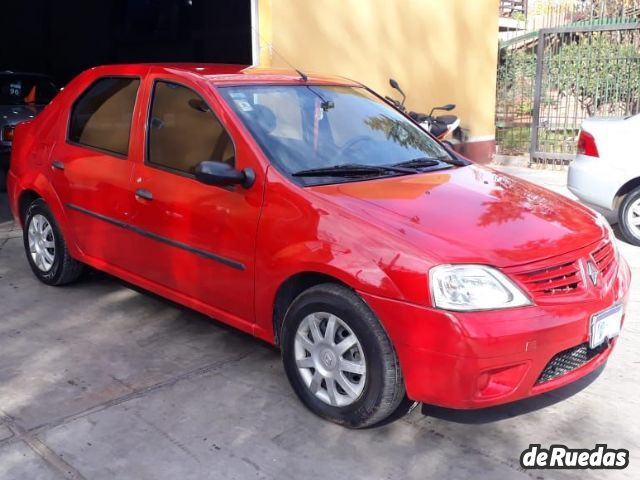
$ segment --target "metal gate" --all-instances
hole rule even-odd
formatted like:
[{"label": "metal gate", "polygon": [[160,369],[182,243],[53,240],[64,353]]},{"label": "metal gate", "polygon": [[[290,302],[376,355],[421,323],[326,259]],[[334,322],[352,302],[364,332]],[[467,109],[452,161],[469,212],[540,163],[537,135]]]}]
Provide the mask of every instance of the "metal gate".
[{"label": "metal gate", "polygon": [[583,119],[593,116],[629,116],[640,112],[640,23],[542,29],[540,32],[536,52],[536,62],[532,112],[530,155],[531,161],[539,163],[564,164],[574,158],[577,138]]},{"label": "metal gate", "polygon": [[593,116],[624,116],[640,113],[640,0],[588,0],[580,2],[573,0],[530,0],[525,3],[529,8],[511,13],[513,0],[501,0],[511,8],[506,14],[501,11],[501,16],[510,15],[500,32],[500,55],[498,68],[496,114],[496,135],[497,153],[509,155],[529,154],[531,161],[543,165],[565,165],[573,158],[580,127],[584,119]]}]

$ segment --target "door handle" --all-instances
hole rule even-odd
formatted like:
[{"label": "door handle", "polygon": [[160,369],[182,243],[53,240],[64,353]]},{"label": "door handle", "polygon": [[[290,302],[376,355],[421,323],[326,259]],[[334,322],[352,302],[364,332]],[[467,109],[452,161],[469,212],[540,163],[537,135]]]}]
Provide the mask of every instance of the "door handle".
[{"label": "door handle", "polygon": [[65,168],[65,166],[63,162],[59,160],[54,160],[51,165],[53,169],[62,170],[66,169]]},{"label": "door handle", "polygon": [[137,189],[135,193],[136,197],[144,199],[149,201],[153,200],[153,195],[149,190],[143,189]]}]

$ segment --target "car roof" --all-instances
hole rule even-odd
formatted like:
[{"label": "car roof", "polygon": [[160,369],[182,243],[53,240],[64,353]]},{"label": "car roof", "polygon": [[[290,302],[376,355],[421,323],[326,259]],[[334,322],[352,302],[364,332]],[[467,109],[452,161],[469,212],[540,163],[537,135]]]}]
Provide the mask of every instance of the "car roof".
[{"label": "car roof", "polygon": [[200,77],[215,84],[226,85],[253,84],[320,84],[358,86],[359,83],[343,77],[304,72],[307,78],[306,82],[295,69],[279,69],[230,64],[184,63],[155,63],[153,64],[129,64],[104,66],[91,69],[97,74],[106,75],[128,74],[145,71],[152,74],[167,74],[185,77]]}]

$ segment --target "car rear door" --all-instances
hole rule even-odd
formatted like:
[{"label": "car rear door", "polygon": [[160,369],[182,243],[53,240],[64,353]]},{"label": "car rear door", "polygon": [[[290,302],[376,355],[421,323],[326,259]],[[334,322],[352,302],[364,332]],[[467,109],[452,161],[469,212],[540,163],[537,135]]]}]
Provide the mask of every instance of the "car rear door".
[{"label": "car rear door", "polygon": [[86,255],[119,267],[126,267],[131,233],[126,227],[133,203],[132,178],[134,163],[130,155],[130,144],[132,120],[138,107],[136,102],[142,79],[137,76],[108,76],[95,79],[74,102],[69,115],[68,126],[64,139],[56,143],[51,153],[52,181],[62,202],[77,245]]},{"label": "car rear door", "polygon": [[[257,226],[262,204],[264,181],[263,169],[224,111],[208,85],[189,84],[152,76],[149,81],[149,100],[144,161],[136,165],[134,177],[135,205],[132,222],[138,233],[135,244],[137,251],[136,270],[147,279],[193,301],[213,308],[218,318],[239,326],[253,320],[254,261]],[[210,186],[196,181],[194,174],[195,166],[204,160],[226,162],[238,169],[251,168],[256,174],[256,180],[251,188]]]}]

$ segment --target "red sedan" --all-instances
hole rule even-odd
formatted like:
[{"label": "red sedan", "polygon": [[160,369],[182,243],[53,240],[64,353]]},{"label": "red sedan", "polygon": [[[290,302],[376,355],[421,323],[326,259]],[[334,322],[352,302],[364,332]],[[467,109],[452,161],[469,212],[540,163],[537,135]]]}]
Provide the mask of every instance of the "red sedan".
[{"label": "red sedan", "polygon": [[88,264],[280,346],[286,372],[295,392],[313,413],[352,428],[373,425],[392,415],[405,398],[453,408],[477,408],[513,401],[570,383],[606,362],[623,323],[630,273],[607,223],[588,209],[537,186],[473,164],[447,149],[364,85],[345,79],[222,65],[123,65],[90,69],[73,80],[36,119],[17,126],[8,184],[11,209],[23,228],[26,256],[35,275],[49,285],[64,285],[77,279]]}]

